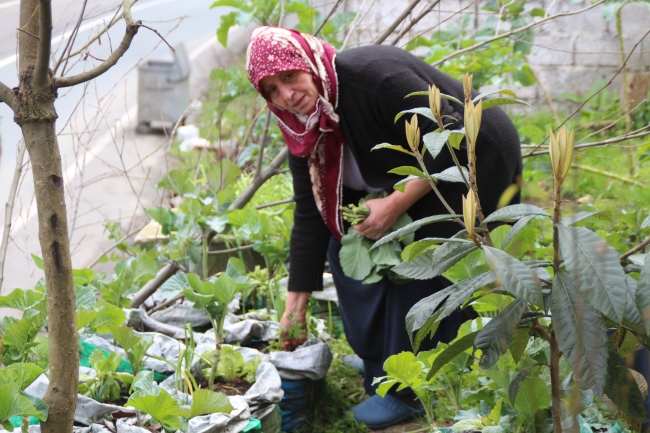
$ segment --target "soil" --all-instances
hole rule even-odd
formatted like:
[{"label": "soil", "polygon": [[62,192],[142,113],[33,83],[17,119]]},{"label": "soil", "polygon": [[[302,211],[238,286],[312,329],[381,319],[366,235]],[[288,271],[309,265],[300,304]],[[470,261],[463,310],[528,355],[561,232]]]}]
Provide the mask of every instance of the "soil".
[{"label": "soil", "polygon": [[[235,378],[232,382],[226,383],[219,381],[216,382],[213,390],[216,392],[221,392],[229,396],[243,395],[251,388],[252,384],[247,382],[242,378]],[[202,389],[208,389],[208,381],[204,380],[196,384]]]},{"label": "soil", "polygon": [[246,348],[247,347],[255,349],[263,353],[268,354],[270,351],[270,346],[269,342],[265,341],[255,341],[244,344]]}]

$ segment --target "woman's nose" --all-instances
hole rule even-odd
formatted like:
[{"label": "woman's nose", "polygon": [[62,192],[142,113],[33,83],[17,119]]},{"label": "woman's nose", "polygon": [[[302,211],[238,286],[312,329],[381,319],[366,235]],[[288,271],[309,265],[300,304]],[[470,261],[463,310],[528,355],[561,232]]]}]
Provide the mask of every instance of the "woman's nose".
[{"label": "woman's nose", "polygon": [[293,92],[294,94],[293,89],[288,85],[284,84],[279,87],[281,95],[285,101],[290,101],[292,100]]}]

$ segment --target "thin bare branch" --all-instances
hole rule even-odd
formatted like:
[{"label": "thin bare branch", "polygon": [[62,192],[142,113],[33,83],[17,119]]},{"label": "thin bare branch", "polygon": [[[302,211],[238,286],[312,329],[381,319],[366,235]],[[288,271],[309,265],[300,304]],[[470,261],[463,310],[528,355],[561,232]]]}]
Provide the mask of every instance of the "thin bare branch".
[{"label": "thin bare branch", "polygon": [[228,210],[242,209],[253,197],[255,193],[269,178],[278,173],[278,169],[288,157],[288,148],[284,147],[278,154],[269,165],[261,174],[259,177],[254,178],[254,180],[229,207]]},{"label": "thin bare branch", "polygon": [[98,66],[88,71],[73,76],[56,78],[55,81],[55,87],[60,88],[69,87],[89,81],[101,75],[107,71],[118,62],[121,57],[123,56],[130,46],[141,25],[141,21],[137,22],[127,26],[126,31],[121,43],[117,48],[107,59],[107,60]]},{"label": "thin bare branch", "polygon": [[474,50],[480,47],[500,39],[508,37],[512,35],[520,33],[541,25],[547,22],[558,18],[580,14],[596,7],[603,3],[606,0],[599,0],[599,1],[585,8],[571,12],[560,13],[544,18],[539,21],[530,24],[493,37],[482,41],[464,49],[456,51],[431,64],[435,67],[450,59]]},{"label": "thin bare branch", "polygon": [[244,245],[242,246],[229,249],[222,250],[208,251],[207,255],[212,255],[227,254],[231,253],[250,249],[254,248],[254,247],[253,243],[249,245]]},{"label": "thin bare branch", "polygon": [[147,223],[146,223],[126,234],[124,236],[101,252],[87,267],[91,268],[97,264],[101,259],[103,257],[130,237],[136,234],[145,227]]},{"label": "thin bare branch", "polygon": [[179,269],[178,263],[171,261],[160,270],[158,272],[155,277],[144,285],[139,291],[134,294],[130,304],[131,308],[137,308],[149,298],[161,285],[175,274]]},{"label": "thin bare branch", "polygon": [[149,30],[153,32],[160,37],[161,40],[169,47],[171,51],[175,53],[176,52],[175,50],[169,43],[157,30],[145,25],[140,24],[140,26]]},{"label": "thin bare branch", "polygon": [[267,116],[265,120],[265,125],[262,137],[259,146],[258,156],[257,161],[254,179],[257,179],[262,173],[262,168],[264,152],[264,148],[268,137],[269,127],[270,127],[271,113],[267,113]]},{"label": "thin bare branch", "polygon": [[0,82],[0,103],[5,103],[13,110],[15,109],[16,101],[15,95],[12,89],[5,85],[4,83]]},{"label": "thin bare branch", "polygon": [[258,210],[266,208],[280,205],[287,204],[294,202],[294,198],[288,198],[290,199],[286,199],[268,203],[254,207],[254,209]]},{"label": "thin bare branch", "polygon": [[39,39],[36,63],[34,71],[33,82],[34,87],[38,88],[42,88],[48,85],[49,79],[49,67],[51,48],[52,24],[52,15],[51,0],[39,0]]},{"label": "thin bare branch", "polygon": [[627,252],[621,255],[620,256],[620,260],[623,260],[643,249],[647,246],[650,245],[650,237],[648,237],[641,243]]},{"label": "thin bare branch", "polygon": [[324,26],[328,21],[343,1],[344,0],[337,0],[337,1],[333,8],[332,8],[327,16],[320,25],[313,35],[317,36]]},{"label": "thin bare branch", "polygon": [[24,33],[30,36],[31,36],[37,40],[40,40],[39,36],[37,36],[29,32],[18,27],[15,29],[20,32]]},{"label": "thin bare branch", "polygon": [[[64,58],[65,56],[65,63],[63,67],[62,76],[65,72],[68,61],[71,57],[69,53],[71,50],[77,35],[82,22],[85,10],[87,4],[87,0],[84,0],[80,14],[79,18],[69,38],[66,43],[60,59],[56,64],[53,70],[55,74]],[[66,51],[69,55],[66,56]]]},{"label": "thin bare branch", "polygon": [[383,43],[394,30],[398,27],[417,5],[421,0],[412,0],[411,2],[393,22],[393,23],[386,28],[378,37],[373,43],[375,45],[379,45]]},{"label": "thin bare branch", "polygon": [[401,38],[424,17],[433,10],[434,7],[440,3],[440,0],[433,0],[426,8],[421,11],[419,15],[414,18],[400,31],[398,35],[392,43],[392,45],[396,45]]},{"label": "thin bare branch", "polygon": [[[573,148],[577,149],[593,147],[606,146],[616,143],[646,136],[650,135],[650,130],[645,132],[636,134],[627,134],[602,141],[577,145]],[[522,158],[539,155],[544,155],[548,154],[548,150],[540,150],[538,151],[534,151],[527,154],[522,155]],[[541,144],[536,147],[537,149]]]},{"label": "thin bare branch", "polygon": [[25,142],[21,140],[16,156],[16,165],[10,189],[8,200],[5,207],[5,219],[2,240],[0,244],[0,294],[2,291],[2,286],[4,278],[4,268],[11,228],[12,217],[17,190],[23,167],[23,161],[26,149]]},{"label": "thin bare branch", "polygon": [[127,26],[133,24],[133,20],[131,10],[131,1],[129,0],[123,0],[124,13],[123,14]]}]

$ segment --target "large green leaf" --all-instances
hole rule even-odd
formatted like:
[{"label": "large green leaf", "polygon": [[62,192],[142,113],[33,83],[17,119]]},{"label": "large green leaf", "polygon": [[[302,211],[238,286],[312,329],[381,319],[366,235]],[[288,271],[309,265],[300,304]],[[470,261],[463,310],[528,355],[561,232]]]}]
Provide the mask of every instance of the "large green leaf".
[{"label": "large green leaf", "polygon": [[644,407],[644,400],[636,381],[630,370],[623,365],[623,359],[614,349],[609,348],[608,353],[607,372],[604,393],[615,403],[618,408],[632,418],[638,420],[642,421],[646,419],[647,414]]},{"label": "large green leaf", "polygon": [[455,166],[446,169],[439,173],[435,173],[430,176],[440,181],[448,182],[452,182],[463,183],[463,174],[465,179],[469,181],[469,172],[465,167],[461,167],[462,172]]},{"label": "large green leaf", "polygon": [[437,374],[437,372],[458,355],[473,347],[475,338],[480,331],[476,331],[462,337],[444,349],[435,359],[426,377],[427,382]]},{"label": "large green leaf", "polygon": [[636,305],[635,300],[635,296],[637,289],[637,281],[629,275],[626,275],[626,282],[628,290],[626,302],[626,306],[624,319],[624,323],[629,326],[633,326],[640,331],[644,328],[643,320],[641,314]]},{"label": "large green leaf", "polygon": [[544,306],[541,287],[541,283],[532,269],[510,255],[499,249],[487,246],[483,246],[484,258],[496,276],[497,280],[497,285],[501,285],[506,291],[527,302],[542,307]]},{"label": "large green leaf", "polygon": [[482,101],[482,110],[486,110],[493,107],[498,106],[510,104],[517,104],[531,106],[530,104],[522,100],[517,99],[513,98],[501,97],[489,99]]},{"label": "large green leaf", "polygon": [[495,364],[501,355],[507,351],[512,340],[513,334],[526,307],[526,302],[521,299],[517,299],[510,304],[500,313],[486,324],[484,328],[480,331],[475,340],[475,346],[484,351],[479,364],[484,368],[488,368]]},{"label": "large green leaf", "polygon": [[90,324],[93,329],[98,333],[109,333],[111,326],[121,326],[126,320],[126,315],[122,309],[102,300],[100,304],[100,310],[97,316]]},{"label": "large green leaf", "polygon": [[441,131],[431,132],[424,135],[423,138],[424,143],[427,149],[433,158],[436,158],[440,152],[444,147],[451,133],[451,130],[445,130]]},{"label": "large green leaf", "polygon": [[601,211],[597,211],[591,212],[581,211],[570,217],[561,218],[563,219],[559,223],[565,226],[569,226],[592,216],[597,215],[602,213]]},{"label": "large green leaf", "polygon": [[0,308],[7,308],[16,309],[21,311],[25,311],[35,306],[45,297],[44,293],[34,290],[30,290],[14,289],[11,293],[5,296],[0,296]]},{"label": "large green leaf", "polygon": [[498,90],[495,90],[482,93],[475,97],[472,101],[476,104],[480,100],[486,98],[487,96],[491,96],[497,94],[501,94],[505,95],[509,97],[516,98],[516,94],[512,90],[506,89],[502,89]]},{"label": "large green leaf", "polygon": [[522,382],[516,397],[514,406],[517,411],[527,417],[530,421],[535,422],[535,415],[538,411],[546,408],[550,406],[551,400],[550,390],[545,381],[539,377],[529,377]]},{"label": "large green leaf", "polygon": [[372,270],[373,264],[370,259],[369,252],[371,246],[371,242],[357,233],[355,229],[351,227],[348,232],[341,240],[342,247],[339,252],[339,256],[342,268],[346,276],[356,280],[362,280],[368,276]]},{"label": "large green leaf", "polygon": [[427,107],[416,107],[416,108],[405,110],[398,113],[395,118],[393,122],[397,122],[403,115],[408,114],[419,114],[427,118],[437,124],[437,122],[431,111],[431,109]]},{"label": "large green leaf", "polygon": [[428,217],[412,222],[399,229],[384,236],[372,245],[373,249],[378,247],[393,240],[403,238],[416,231],[425,225],[439,222],[450,221],[458,218],[462,218],[462,215],[453,215],[439,215]]},{"label": "large green leaf", "polygon": [[92,287],[89,286],[75,285],[76,305],[76,309],[85,308],[92,308],[97,302],[97,298]]},{"label": "large green leaf", "polygon": [[579,378],[600,397],[603,391],[607,367],[607,341],[605,337],[607,333],[607,329],[600,313],[588,304],[575,288],[571,279],[566,271],[562,270],[555,275],[551,296],[552,306],[551,306],[553,326],[558,343],[560,349],[573,369],[575,375]]},{"label": "large green leaf", "polygon": [[400,256],[393,243],[388,243],[390,244],[385,244],[376,249],[374,249],[369,252],[371,260],[377,265],[383,265],[392,267],[400,264],[401,260]]},{"label": "large green leaf", "polygon": [[641,313],[643,322],[645,327],[645,331],[647,335],[650,335],[650,255],[646,256],[644,264],[639,277],[635,298],[637,307]]},{"label": "large green leaf", "polygon": [[550,215],[542,209],[536,206],[527,204],[517,204],[506,206],[493,212],[482,222],[487,223],[502,221],[505,222],[512,222],[527,216],[545,216],[550,217]]},{"label": "large green leaf", "polygon": [[169,299],[174,297],[181,293],[186,289],[190,287],[189,282],[187,277],[184,272],[179,272],[171,277],[161,285],[162,286],[158,289],[161,295]]},{"label": "large green leaf", "polygon": [[202,389],[199,389],[193,395],[193,401],[190,410],[190,418],[197,416],[215,413],[229,413],[234,409],[230,403],[228,397],[224,394]]},{"label": "large green leaf", "polygon": [[487,272],[459,282],[450,287],[454,288],[443,306],[441,314],[437,320],[441,320],[447,317],[459,307],[476,291],[482,287],[492,283],[495,281],[495,275],[491,272]]},{"label": "large green leaf", "polygon": [[0,422],[4,422],[15,416],[33,416],[41,418],[42,416],[32,404],[30,400],[20,393],[19,387],[15,384],[6,384],[1,386],[0,387]]},{"label": "large green leaf", "polygon": [[434,277],[431,276],[434,263],[431,251],[426,251],[408,263],[405,261],[394,267],[391,269],[397,274],[408,278],[419,279],[428,279]]},{"label": "large green leaf", "polygon": [[515,330],[509,349],[515,363],[519,362],[524,353],[530,338],[530,328],[519,328]]},{"label": "large green leaf", "polygon": [[173,428],[175,430],[181,429],[181,421],[180,417],[182,412],[178,402],[172,397],[164,389],[160,388],[158,395],[149,395],[141,397],[131,397],[124,406],[130,406],[135,408],[150,415],[164,426]]},{"label": "large green leaf", "polygon": [[423,381],[421,375],[423,367],[422,363],[418,361],[415,355],[411,352],[402,352],[398,354],[390,356],[385,362],[383,367],[389,377],[395,379],[399,384],[397,389],[398,391],[409,387],[413,389],[416,389],[421,386]]},{"label": "large green leaf", "polygon": [[44,373],[43,369],[35,364],[31,363],[16,363],[6,367],[2,370],[0,370],[0,386],[7,384],[12,383],[18,386],[19,390],[23,390],[33,382],[37,378]]},{"label": "large green leaf", "polygon": [[537,216],[535,215],[529,215],[518,220],[511,228],[502,242],[501,247],[505,249],[506,247],[515,237],[522,229],[524,229],[531,220]]},{"label": "large green leaf", "polygon": [[423,172],[417,168],[413,166],[401,166],[388,171],[388,173],[407,176],[408,175],[416,176],[417,177],[421,178],[425,178],[425,176]]},{"label": "large green leaf", "polygon": [[219,276],[217,280],[214,284],[215,292],[215,297],[218,302],[225,305],[229,304],[234,298],[237,291],[238,284],[235,280],[225,273],[224,273]]},{"label": "large green leaf", "polygon": [[623,320],[628,292],[625,273],[620,264],[618,253],[603,239],[593,232],[583,227],[566,227],[560,224],[556,225],[559,235],[560,249],[567,269],[574,285],[585,299],[595,308],[619,324]]},{"label": "large green leaf", "polygon": [[455,286],[450,286],[418,301],[409,311],[406,316],[406,328],[411,338],[413,333],[421,329],[431,318],[438,307],[444,300],[448,296],[453,292]]},{"label": "large green leaf", "polygon": [[526,378],[529,373],[534,367],[539,366],[539,364],[535,364],[525,368],[519,372],[510,384],[508,388],[508,394],[511,404],[514,406],[519,389],[522,381]]}]

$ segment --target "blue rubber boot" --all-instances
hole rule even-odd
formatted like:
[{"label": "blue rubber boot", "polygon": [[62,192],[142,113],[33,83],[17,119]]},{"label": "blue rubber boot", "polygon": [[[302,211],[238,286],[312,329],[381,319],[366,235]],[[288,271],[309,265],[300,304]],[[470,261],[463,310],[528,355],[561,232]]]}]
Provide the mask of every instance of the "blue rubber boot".
[{"label": "blue rubber boot", "polygon": [[353,413],[355,419],[360,423],[365,423],[371,430],[380,430],[425,414],[424,408],[417,409],[401,401],[388,393],[384,398],[376,394],[349,410]]},{"label": "blue rubber boot", "polygon": [[356,355],[347,355],[342,358],[342,363],[351,368],[353,368],[362,374],[364,373],[364,365],[363,361],[359,356],[355,354]]}]

